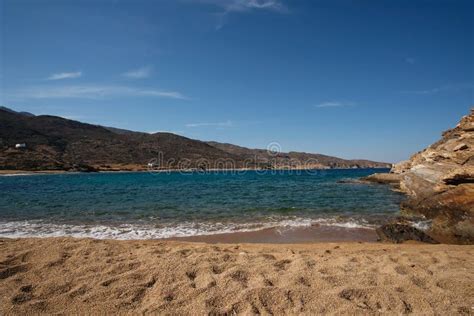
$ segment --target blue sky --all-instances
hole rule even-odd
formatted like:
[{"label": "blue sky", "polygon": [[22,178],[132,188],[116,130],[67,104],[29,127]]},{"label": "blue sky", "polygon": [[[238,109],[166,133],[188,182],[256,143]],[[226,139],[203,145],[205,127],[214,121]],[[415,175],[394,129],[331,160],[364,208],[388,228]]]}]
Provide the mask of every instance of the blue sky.
[{"label": "blue sky", "polygon": [[198,139],[228,142],[254,148],[265,148],[270,142],[279,142],[284,151],[301,151],[322,153],[347,158],[363,158],[393,162],[404,159],[438,139],[441,132],[453,126],[474,104],[474,1],[399,0],[348,1],[298,0],[75,0],[0,0],[1,19],[0,104],[36,114],[52,114],[86,122],[148,132],[167,131]]}]

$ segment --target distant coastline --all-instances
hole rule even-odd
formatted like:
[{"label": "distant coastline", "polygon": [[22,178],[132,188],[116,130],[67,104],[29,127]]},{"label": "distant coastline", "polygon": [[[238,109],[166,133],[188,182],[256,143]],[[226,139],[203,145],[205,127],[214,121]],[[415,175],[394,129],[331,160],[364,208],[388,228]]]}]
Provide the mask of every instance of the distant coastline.
[{"label": "distant coastline", "polygon": [[286,168],[282,167],[280,168],[270,169],[258,168],[240,168],[218,169],[205,169],[207,170],[193,168],[191,169],[166,169],[150,170],[146,168],[122,169],[98,169],[94,171],[82,171],[60,170],[0,170],[0,176],[7,176],[36,175],[52,175],[59,174],[92,173],[128,173],[141,172],[158,173],[181,172],[214,172],[237,171],[269,171],[267,172],[276,171],[309,171],[316,170],[314,171],[337,170],[364,169],[385,170],[389,171],[391,168],[381,167],[353,168]]},{"label": "distant coastline", "polygon": [[84,123],[55,116],[43,115],[36,116],[32,114],[14,111],[3,107],[0,111],[0,168],[4,170],[33,171],[41,172],[50,170],[81,171],[91,172],[96,171],[198,170],[211,170],[215,169],[240,170],[244,169],[255,170],[274,170],[286,169],[291,170],[314,169],[365,168],[390,168],[393,164],[360,159],[344,159],[317,153],[295,152],[285,152],[277,141],[269,143],[265,149],[253,149],[231,144],[197,140],[170,133],[148,133],[131,131]]}]

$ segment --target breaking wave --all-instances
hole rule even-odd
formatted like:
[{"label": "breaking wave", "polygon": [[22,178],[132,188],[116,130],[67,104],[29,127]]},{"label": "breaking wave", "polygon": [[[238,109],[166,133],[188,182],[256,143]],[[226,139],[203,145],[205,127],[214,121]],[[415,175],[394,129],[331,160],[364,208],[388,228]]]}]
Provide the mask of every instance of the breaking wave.
[{"label": "breaking wave", "polygon": [[115,225],[103,224],[99,225],[83,224],[66,224],[50,223],[39,220],[0,222],[0,237],[9,238],[48,237],[66,237],[127,240],[138,239],[163,239],[177,237],[187,237],[203,235],[211,235],[229,233],[257,231],[269,228],[292,228],[318,226],[329,226],[350,229],[364,228],[373,229],[376,225],[369,223],[363,219],[359,219],[347,218],[342,220],[338,218],[321,218],[317,219],[303,218],[283,218],[281,219],[271,219],[265,222],[236,223],[208,222],[187,222],[176,224],[165,225],[167,226],[148,224],[123,224]]}]

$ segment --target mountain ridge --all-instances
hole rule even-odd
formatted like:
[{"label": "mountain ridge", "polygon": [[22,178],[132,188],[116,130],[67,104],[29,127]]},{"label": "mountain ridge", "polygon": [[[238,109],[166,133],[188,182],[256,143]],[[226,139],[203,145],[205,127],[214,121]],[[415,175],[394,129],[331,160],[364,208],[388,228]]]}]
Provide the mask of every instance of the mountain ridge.
[{"label": "mountain ridge", "polygon": [[[18,112],[1,106],[0,111],[0,170],[23,170],[108,171],[160,169],[231,169],[235,168],[264,169],[287,168],[291,169],[330,168],[389,168],[392,164],[363,160],[348,160],[324,155],[293,152],[285,153],[276,153],[261,149],[251,149],[235,145],[215,142],[205,142],[170,133],[161,132],[152,134],[79,122],[61,117],[48,115],[35,115],[25,112]],[[15,144],[25,143],[27,148],[15,148]]]}]

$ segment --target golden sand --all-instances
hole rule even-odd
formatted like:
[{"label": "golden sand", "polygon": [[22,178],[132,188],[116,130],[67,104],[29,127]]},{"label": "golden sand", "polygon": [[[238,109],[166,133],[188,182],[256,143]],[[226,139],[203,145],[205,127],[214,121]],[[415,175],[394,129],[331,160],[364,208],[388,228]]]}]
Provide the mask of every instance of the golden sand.
[{"label": "golden sand", "polygon": [[196,315],[209,314],[361,314],[401,314],[406,313],[447,315],[456,314],[472,314],[474,310],[474,246],[407,244],[400,245],[369,243],[255,244],[211,244],[167,241],[126,241],[59,238],[39,239],[0,239],[0,314],[36,314],[40,313],[89,314],[126,314],[147,313]]}]

